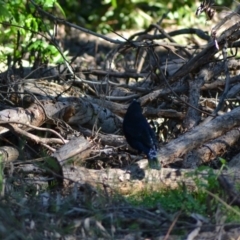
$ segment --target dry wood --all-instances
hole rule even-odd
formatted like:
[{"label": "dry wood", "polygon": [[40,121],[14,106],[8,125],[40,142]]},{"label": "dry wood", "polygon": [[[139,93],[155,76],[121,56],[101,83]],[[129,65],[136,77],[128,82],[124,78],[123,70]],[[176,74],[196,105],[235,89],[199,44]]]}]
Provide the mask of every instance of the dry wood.
[{"label": "dry wood", "polygon": [[188,152],[200,146],[204,143],[210,140],[218,137],[229,131],[240,124],[240,108],[238,107],[231,111],[232,112],[227,113],[222,116],[217,117],[211,121],[203,125],[198,126],[191,131],[186,133],[174,140],[169,143],[160,149],[159,154],[159,159],[163,166],[167,165],[167,164],[175,162],[177,158],[181,157]]},{"label": "dry wood", "polygon": [[240,91],[240,84],[236,84],[230,89],[229,90],[226,98],[233,98],[237,96],[237,95]]},{"label": "dry wood", "polygon": [[188,107],[188,108],[185,120],[184,118],[183,127],[187,130],[189,130],[194,127],[197,126],[201,119],[201,113],[195,109],[199,109],[200,90],[200,88],[204,82],[204,79],[200,77],[197,79],[193,79],[189,80],[189,104],[190,104],[196,108]]},{"label": "dry wood", "polygon": [[[169,188],[176,188],[183,184],[192,190],[197,188],[194,179],[201,179],[204,183],[209,175],[208,171],[195,172],[195,170],[179,169],[164,168],[160,171],[152,169],[143,169],[135,166],[125,170],[119,169],[113,169],[93,170],[75,166],[74,169],[67,166],[63,168],[63,173],[66,181],[68,182],[69,180],[83,184],[88,183],[95,186],[98,185],[104,185],[108,186],[125,194],[128,194],[136,192],[141,191],[145,188],[152,188],[156,190],[164,189]],[[221,173],[228,181],[235,184],[239,184],[240,179],[239,170],[232,170],[230,169]],[[215,175],[219,174],[219,171],[215,170]],[[146,161],[143,161],[145,166],[147,165]]]},{"label": "dry wood", "polygon": [[[188,74],[190,72],[192,73],[198,69],[207,62],[207,60],[212,58],[218,51],[214,42],[215,41],[213,41],[208,44],[206,48],[201,51],[201,52],[191,59],[184,65],[175,73],[172,75],[170,80],[173,82]],[[227,40],[230,46],[232,42],[233,42],[239,39],[240,33],[239,29],[240,25],[240,22],[237,22],[236,24],[225,31],[217,40],[219,47],[219,49],[222,49]]]},{"label": "dry wood", "polygon": [[[89,184],[92,186],[108,186],[125,194],[128,194],[141,191],[145,188],[152,188],[156,190],[170,188],[175,189],[183,184],[187,187],[192,190],[196,189],[196,179],[206,182],[206,180],[209,176],[209,172],[207,170],[201,171],[197,171],[190,169],[182,169],[162,168],[161,171],[147,168],[147,160],[141,160],[138,165],[132,166],[127,169],[107,169],[97,170],[89,169],[75,165],[70,167],[71,166],[63,165],[63,176],[65,180],[65,185],[74,182],[81,184]],[[227,179],[227,181],[235,186],[235,185],[239,184],[240,180],[239,170],[233,169],[229,169],[221,172],[218,170],[213,171],[216,176],[220,175]],[[18,168],[27,173],[38,172],[44,172],[44,170],[39,168],[37,165],[29,164],[24,164],[22,165],[18,163]],[[138,166],[144,164],[144,168]]]},{"label": "dry wood", "polygon": [[[23,109],[11,109],[0,112],[0,117],[5,120],[10,119],[7,121],[18,121],[20,124],[20,119],[23,120],[28,116],[26,113],[31,113],[33,117],[29,124],[39,126],[46,120],[45,112],[51,118],[59,118],[68,123],[75,124],[82,124],[87,123],[92,126],[96,123],[92,116],[97,114],[97,112],[101,112],[101,108],[95,109],[95,105],[91,104],[86,99],[72,98],[67,99],[61,101],[55,102],[48,100],[41,101],[40,104],[35,103],[25,110]],[[224,117],[218,117],[213,121],[217,121],[218,124],[213,123],[209,125],[196,127],[192,133],[188,133],[161,148],[159,155],[160,161],[165,165],[171,162],[173,162],[179,157],[198,146],[216,137],[216,131],[220,136],[236,125],[232,125],[230,120],[226,125],[225,122]],[[120,125],[120,120],[117,124],[114,119],[115,119],[113,114],[111,118],[111,112],[106,111],[102,111],[103,116],[99,118],[99,122],[102,122],[102,128],[106,131],[113,131],[119,129]],[[123,105],[105,101],[104,104],[113,109]],[[214,129],[216,130],[213,135],[209,134]],[[41,116],[41,118],[35,117],[36,114]],[[122,113],[127,108],[124,106]],[[232,117],[236,119],[235,113]],[[43,121],[36,121],[36,119],[41,120]],[[205,136],[201,135],[206,132]],[[88,114],[84,114],[87,110]],[[6,119],[6,111],[8,117]],[[113,129],[109,127],[113,125]],[[221,127],[225,125],[225,129]],[[106,121],[107,118],[111,121]],[[51,83],[50,85],[46,85],[52,87]],[[230,114],[230,118],[232,113],[227,113]],[[42,143],[46,145],[46,142]],[[173,150],[169,149],[173,148]]]},{"label": "dry wood", "polygon": [[240,135],[240,129],[236,128],[228,132],[224,135],[209,142],[204,144],[201,148],[192,150],[193,151],[188,152],[184,158],[183,163],[183,168],[189,168],[194,169],[204,163],[206,163],[216,159],[217,156],[222,156],[230,147],[234,146],[239,139]]},{"label": "dry wood", "polygon": [[9,146],[3,146],[1,147],[0,148],[0,153],[2,160],[0,161],[3,161],[5,163],[13,162],[13,161],[17,160],[17,159],[19,156],[19,152],[16,148]]},{"label": "dry wood", "polygon": [[101,106],[108,109],[116,114],[117,114],[123,117],[125,114],[128,107],[128,106],[124,104],[125,105],[117,103],[102,99],[93,99],[95,98],[91,99],[92,102],[99,105],[100,106]]},{"label": "dry wood", "polygon": [[91,151],[91,148],[92,144],[83,137],[81,136],[82,137],[77,137],[72,139],[66,144],[60,148],[56,149],[58,150],[51,155],[56,158],[62,166],[67,162],[70,161],[74,161],[74,157],[76,158],[77,156],[78,160],[82,160],[86,159],[89,155]]},{"label": "dry wood", "polygon": [[[108,134],[106,135],[101,133],[97,133],[95,136],[95,139],[99,139],[97,140],[104,146],[109,145],[107,146],[111,146],[118,147],[123,146],[127,144],[125,137],[120,135]],[[79,127],[79,131],[85,136],[92,137],[92,131],[91,131],[88,129],[81,127]]]},{"label": "dry wood", "polygon": [[82,97],[83,95],[79,89],[75,87],[68,83],[62,84],[61,85],[44,79],[36,80],[38,79],[27,79],[20,83],[23,89],[26,93],[30,93],[39,96],[44,97],[48,99],[52,99],[59,96],[64,97]]},{"label": "dry wood", "polygon": [[[108,109],[92,103],[88,101],[85,99],[79,99],[78,104],[76,104],[72,110],[71,114],[66,122],[70,124],[77,125],[81,125],[86,124],[91,128],[95,126],[97,131],[100,128],[102,132],[109,133],[113,133],[117,131],[121,128],[122,122],[121,118],[120,118],[114,114]],[[66,116],[65,119],[66,121]]]},{"label": "dry wood", "polygon": [[22,128],[17,127],[16,124],[7,124],[6,127],[13,132],[17,133],[22,136],[24,136],[29,139],[38,144],[40,144],[44,146],[50,150],[51,152],[55,152],[55,149],[49,146],[49,144],[63,144],[68,141],[66,141],[61,138],[45,138],[39,137],[26,131],[21,129]]},{"label": "dry wood", "polygon": [[[23,127],[23,129],[27,129],[26,125],[24,125],[24,126],[20,124],[22,122],[27,124],[29,123],[30,125],[39,126],[43,124],[46,120],[46,116],[44,110],[42,106],[38,104],[32,104],[29,108],[25,109],[21,108],[9,109],[4,110],[0,112],[0,120],[7,123],[12,121],[17,122],[18,122],[20,127]],[[1,134],[6,132],[9,130],[8,129],[4,127],[0,127],[0,132]]]},{"label": "dry wood", "polygon": [[[0,120],[5,123],[14,122],[20,123],[17,125],[25,130],[29,130],[30,128],[26,126],[26,124],[36,126],[40,126],[48,120],[50,120],[56,123],[62,120],[69,124],[79,125],[84,124],[88,124],[91,128],[96,125],[97,128],[101,128],[105,132],[112,133],[117,131],[121,126],[121,118],[111,113],[108,109],[102,108],[97,105],[90,103],[87,99],[73,98],[66,99],[59,99],[63,101],[43,100],[33,104],[26,109],[21,108],[11,109],[0,111]],[[0,127],[0,132],[4,133],[8,131],[6,127]],[[23,122],[25,125],[21,125]]]}]

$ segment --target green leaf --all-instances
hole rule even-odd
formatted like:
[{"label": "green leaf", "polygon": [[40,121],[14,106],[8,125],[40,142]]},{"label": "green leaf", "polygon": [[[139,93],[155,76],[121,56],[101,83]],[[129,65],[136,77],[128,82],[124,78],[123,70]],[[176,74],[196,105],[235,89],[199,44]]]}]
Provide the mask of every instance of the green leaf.
[{"label": "green leaf", "polygon": [[222,165],[226,165],[227,161],[226,163],[226,160],[220,157],[219,156],[219,161],[220,161]]},{"label": "green leaf", "polygon": [[13,17],[12,15],[6,7],[6,3],[5,3],[2,1],[0,1],[0,20],[3,21],[7,21]]},{"label": "green leaf", "polygon": [[53,6],[56,1],[57,0],[40,0],[35,2],[37,3],[37,4],[42,6],[44,8],[49,8],[53,7]]},{"label": "green leaf", "polygon": [[60,4],[57,2],[55,4],[60,11],[63,15],[66,19],[65,11],[64,13],[64,11]]}]

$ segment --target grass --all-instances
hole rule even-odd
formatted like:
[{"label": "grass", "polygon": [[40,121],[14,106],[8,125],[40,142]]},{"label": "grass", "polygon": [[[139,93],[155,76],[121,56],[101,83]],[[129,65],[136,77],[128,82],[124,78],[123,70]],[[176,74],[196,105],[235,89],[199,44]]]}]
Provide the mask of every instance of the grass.
[{"label": "grass", "polygon": [[206,195],[194,193],[188,191],[180,187],[179,189],[165,190],[158,192],[159,191],[153,192],[151,192],[147,190],[137,194],[133,196],[128,197],[128,199],[133,205],[137,206],[141,206],[149,208],[153,208],[159,206],[165,210],[171,212],[176,212],[180,210],[184,210],[185,213],[188,213],[197,212],[203,215],[206,211],[206,206],[204,203],[205,198],[206,200]]},{"label": "grass", "polygon": [[[223,190],[219,184],[218,180],[216,175],[211,168],[203,167],[197,169],[195,174],[192,176],[196,183],[197,189],[193,191],[186,188],[186,186],[179,184],[179,187],[176,189],[164,189],[157,191],[153,191],[149,188],[135,194],[127,196],[128,202],[134,206],[149,208],[160,208],[170,213],[175,213],[180,211],[188,215],[195,213],[199,214],[210,219],[215,219],[215,215],[217,211],[220,211],[222,216],[225,215],[225,222],[240,222],[240,208],[236,206],[233,207],[227,203],[228,198],[229,196]],[[197,175],[203,171],[207,171],[208,174],[203,174],[204,177],[200,179]]]}]

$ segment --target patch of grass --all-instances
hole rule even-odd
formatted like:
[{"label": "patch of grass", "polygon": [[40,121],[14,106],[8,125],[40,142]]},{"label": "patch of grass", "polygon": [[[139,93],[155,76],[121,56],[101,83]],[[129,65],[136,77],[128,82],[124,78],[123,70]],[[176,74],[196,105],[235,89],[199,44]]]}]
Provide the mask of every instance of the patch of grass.
[{"label": "patch of grass", "polygon": [[189,213],[196,212],[201,214],[206,215],[207,208],[205,202],[206,202],[207,194],[198,192],[192,192],[188,191],[185,187],[180,186],[178,189],[167,189],[160,191],[153,191],[145,190],[132,196],[129,196],[128,199],[132,204],[138,206],[142,206],[152,208],[159,206],[165,210],[173,213],[180,210],[184,211],[185,213]]},{"label": "patch of grass", "polygon": [[[236,214],[233,214],[233,212],[228,210],[229,209],[223,208],[223,212],[222,215],[223,213],[226,217],[226,222],[238,222],[239,224],[240,220],[240,215]],[[233,208],[233,209],[240,213],[240,208],[235,206],[231,208]]]},{"label": "patch of grass", "polygon": [[225,218],[225,222],[240,222],[240,211],[239,207],[234,207],[230,206],[227,202],[228,197],[219,184],[217,179],[219,175],[216,175],[212,169],[205,167],[200,167],[192,176],[196,185],[196,189],[194,190],[188,189],[184,184],[179,184],[179,187],[176,189],[165,189],[157,191],[158,190],[153,191],[149,188],[146,188],[142,191],[127,197],[129,203],[135,206],[138,206],[150,208],[157,208],[159,207],[165,211],[172,213],[180,211],[186,214],[197,213],[207,217],[214,220],[216,216],[215,215],[218,210],[220,210],[221,214]]}]

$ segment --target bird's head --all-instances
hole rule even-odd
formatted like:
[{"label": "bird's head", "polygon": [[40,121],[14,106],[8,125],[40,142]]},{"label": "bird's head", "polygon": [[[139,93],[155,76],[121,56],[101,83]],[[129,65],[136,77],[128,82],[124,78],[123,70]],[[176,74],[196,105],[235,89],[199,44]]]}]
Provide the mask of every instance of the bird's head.
[{"label": "bird's head", "polygon": [[142,113],[142,109],[139,101],[138,101],[134,99],[130,105],[129,106],[127,112],[136,113]]}]

